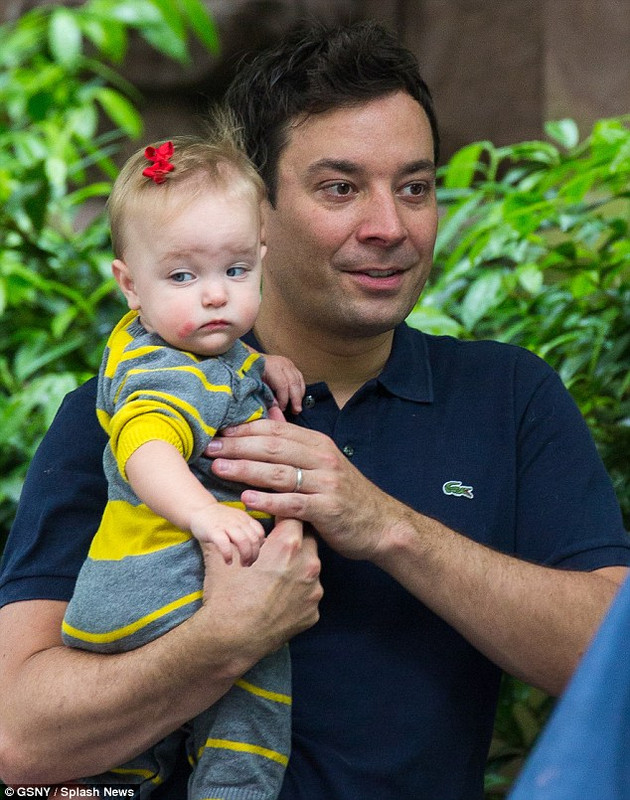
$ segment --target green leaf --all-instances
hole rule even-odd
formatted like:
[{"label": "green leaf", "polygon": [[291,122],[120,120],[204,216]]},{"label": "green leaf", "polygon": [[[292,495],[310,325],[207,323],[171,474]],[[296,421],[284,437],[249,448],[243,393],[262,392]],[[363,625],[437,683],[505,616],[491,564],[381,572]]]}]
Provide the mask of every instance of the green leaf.
[{"label": "green leaf", "polygon": [[83,344],[84,339],[83,335],[76,335],[56,344],[51,343],[41,332],[40,336],[31,343],[23,345],[17,352],[14,364],[15,374],[20,381],[24,381],[36,374],[50,364],[77,349]]},{"label": "green leaf", "polygon": [[189,61],[189,57],[185,33],[178,32],[172,25],[161,24],[153,26],[147,26],[140,29],[140,32],[143,37],[152,47],[170,58],[183,64]]},{"label": "green leaf", "polygon": [[528,263],[517,268],[517,276],[519,284],[530,294],[534,296],[539,294],[543,286],[543,274],[539,267],[534,263]]},{"label": "green leaf", "polygon": [[104,20],[88,15],[84,15],[80,22],[83,33],[102,54],[117,64],[121,63],[126,53],[128,44],[128,37],[125,27],[117,21],[110,18]]},{"label": "green leaf", "polygon": [[201,0],[177,0],[177,4],[181,10],[182,14],[188,22],[197,38],[201,41],[210,52],[216,55],[220,52],[220,44],[217,29],[215,24],[209,13],[207,8]]},{"label": "green leaf", "polygon": [[117,91],[108,87],[103,87],[96,90],[94,94],[111,120],[130,137],[136,139],[141,135],[143,127],[142,118],[134,106],[122,95]]},{"label": "green leaf", "polygon": [[498,305],[505,295],[503,288],[503,277],[500,271],[492,270],[484,273],[472,283],[466,294],[462,304],[461,313],[462,322],[468,330],[472,329],[477,321]]},{"label": "green leaf", "polygon": [[599,282],[598,279],[598,273],[595,271],[584,271],[577,274],[571,281],[570,286],[571,293],[575,299],[583,298],[597,291]]},{"label": "green leaf", "polygon": [[46,175],[51,186],[56,188],[58,193],[62,193],[65,188],[67,175],[67,166],[65,160],[58,156],[52,156],[46,159],[45,166]]},{"label": "green leaf", "polygon": [[545,130],[548,136],[567,149],[571,149],[577,146],[579,139],[579,130],[575,121],[571,119],[565,119],[556,121],[550,121],[545,124]]},{"label": "green leaf", "polygon": [[51,13],[49,28],[49,45],[54,59],[68,69],[72,69],[78,64],[82,50],[82,34],[74,12],[64,7],[59,7]]},{"label": "green leaf", "polygon": [[475,175],[480,168],[480,157],[484,151],[493,149],[489,142],[476,142],[461,149],[453,155],[444,173],[444,184],[446,188],[457,188],[470,186]]},{"label": "green leaf", "polygon": [[446,335],[457,337],[463,333],[463,327],[459,322],[438,309],[420,304],[409,315],[406,320],[409,325],[432,335]]},{"label": "green leaf", "polygon": [[157,5],[149,0],[134,0],[130,2],[126,0],[101,0],[92,4],[92,9],[105,18],[109,17],[126,25],[137,27],[159,24],[162,20],[162,15]]},{"label": "green leaf", "polygon": [[55,339],[60,339],[66,332],[69,327],[76,318],[78,313],[78,309],[71,306],[61,313],[56,315],[52,320],[51,331]]}]

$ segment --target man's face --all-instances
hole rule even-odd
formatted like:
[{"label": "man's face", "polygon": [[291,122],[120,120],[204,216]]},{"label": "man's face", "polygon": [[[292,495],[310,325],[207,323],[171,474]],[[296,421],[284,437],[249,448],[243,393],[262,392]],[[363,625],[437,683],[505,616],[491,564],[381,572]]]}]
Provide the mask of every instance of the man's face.
[{"label": "man's face", "polygon": [[437,224],[432,134],[428,119],[420,105],[405,92],[396,92],[363,104],[313,115],[292,125],[278,164],[278,188],[276,208],[265,207],[266,240],[269,248],[264,268],[263,302],[298,328],[348,338],[363,338],[389,331],[408,315],[423,288],[430,271]]}]

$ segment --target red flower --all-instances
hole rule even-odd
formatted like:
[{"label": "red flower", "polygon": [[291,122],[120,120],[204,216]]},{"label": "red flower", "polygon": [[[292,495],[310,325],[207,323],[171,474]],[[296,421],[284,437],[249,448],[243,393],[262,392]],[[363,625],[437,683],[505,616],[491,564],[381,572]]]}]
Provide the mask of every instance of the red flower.
[{"label": "red flower", "polygon": [[168,141],[156,148],[151,146],[146,147],[144,155],[146,159],[152,162],[151,166],[147,167],[143,171],[143,175],[150,178],[157,184],[161,184],[166,180],[166,176],[170,171],[174,170],[174,165],[169,163],[174,151],[174,147],[172,141]]}]

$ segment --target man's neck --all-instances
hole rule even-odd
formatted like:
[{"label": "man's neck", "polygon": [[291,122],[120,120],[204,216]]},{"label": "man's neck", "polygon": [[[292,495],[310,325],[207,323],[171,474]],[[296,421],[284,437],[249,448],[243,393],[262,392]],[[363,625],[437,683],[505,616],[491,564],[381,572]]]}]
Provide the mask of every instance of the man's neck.
[{"label": "man's neck", "polygon": [[350,338],[322,332],[314,327],[306,329],[282,319],[272,319],[261,310],[254,330],[257,339],[265,353],[282,355],[291,359],[302,372],[307,384],[326,382],[340,409],[358,389],[368,381],[380,374],[390,354],[393,338],[393,331],[366,338]]}]

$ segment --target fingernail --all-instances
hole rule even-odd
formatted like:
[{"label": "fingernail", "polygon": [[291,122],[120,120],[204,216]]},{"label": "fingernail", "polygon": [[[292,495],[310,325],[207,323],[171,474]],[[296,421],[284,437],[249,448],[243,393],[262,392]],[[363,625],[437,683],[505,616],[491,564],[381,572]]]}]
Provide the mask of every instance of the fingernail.
[{"label": "fingernail", "polygon": [[207,450],[211,452],[217,452],[221,450],[222,448],[222,444],[220,441],[216,440],[211,440],[207,447]]}]

